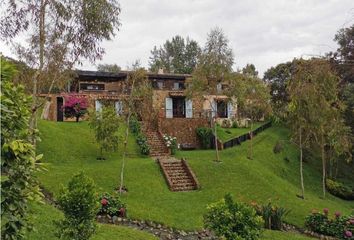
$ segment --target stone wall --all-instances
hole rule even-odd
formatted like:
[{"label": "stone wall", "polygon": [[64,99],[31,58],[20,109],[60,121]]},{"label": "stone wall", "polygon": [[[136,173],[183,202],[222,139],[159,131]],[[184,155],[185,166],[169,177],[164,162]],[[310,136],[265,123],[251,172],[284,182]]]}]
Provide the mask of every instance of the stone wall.
[{"label": "stone wall", "polygon": [[176,137],[179,144],[190,144],[196,147],[199,147],[199,142],[196,133],[196,128],[201,127],[209,127],[208,120],[201,118],[159,118],[158,125],[159,125],[159,129],[162,134],[167,134],[171,136]]}]

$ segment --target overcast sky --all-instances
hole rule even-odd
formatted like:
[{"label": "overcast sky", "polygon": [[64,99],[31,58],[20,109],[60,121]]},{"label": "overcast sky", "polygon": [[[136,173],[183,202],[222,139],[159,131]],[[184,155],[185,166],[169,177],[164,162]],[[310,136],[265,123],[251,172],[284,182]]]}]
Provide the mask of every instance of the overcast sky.
[{"label": "overcast sky", "polygon": [[[154,45],[160,46],[167,40],[178,34],[184,37],[188,36],[197,41],[203,46],[210,29],[216,26],[221,27],[230,41],[230,45],[234,51],[235,61],[234,69],[241,68],[248,63],[253,63],[261,74],[270,67],[282,62],[306,55],[320,55],[336,49],[337,45],[333,41],[334,36],[338,29],[354,24],[354,0],[254,0],[177,0],[173,1],[161,0],[120,0],[122,11],[120,18],[122,25],[120,30],[112,41],[104,42],[106,53],[102,61],[96,63],[116,63],[124,69],[138,58],[144,67],[148,67],[150,52]],[[95,66],[86,61],[80,69],[95,70]],[[1,44],[0,49],[3,54],[11,56],[9,48]]]}]

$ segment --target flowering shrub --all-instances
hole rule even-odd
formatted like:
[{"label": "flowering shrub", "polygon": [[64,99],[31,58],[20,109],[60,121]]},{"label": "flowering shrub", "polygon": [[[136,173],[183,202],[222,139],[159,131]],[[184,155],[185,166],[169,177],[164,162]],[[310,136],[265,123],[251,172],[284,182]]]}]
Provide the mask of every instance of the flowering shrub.
[{"label": "flowering shrub", "polygon": [[66,117],[74,117],[76,118],[76,122],[78,122],[80,117],[84,116],[84,115],[87,111],[88,106],[87,99],[85,98],[79,98],[75,96],[72,95],[70,96],[65,97],[65,103],[63,107],[64,115]]},{"label": "flowering shrub", "polygon": [[119,198],[118,194],[116,194],[112,195],[108,193],[104,193],[101,197],[100,203],[101,205],[99,210],[99,214],[106,214],[112,216],[126,217],[126,207],[124,203],[123,204]]},{"label": "flowering shrub", "polygon": [[329,217],[329,211],[326,207],[321,214],[321,212],[313,211],[311,215],[307,216],[305,220],[305,226],[312,231],[317,233],[336,237],[340,239],[354,239],[353,235],[354,231],[354,216],[342,216],[340,212],[335,212],[333,219]]},{"label": "flowering shrub", "polygon": [[253,240],[258,239],[261,234],[261,230],[263,223],[262,217],[256,215],[256,211],[251,207],[243,203],[238,202],[234,202],[230,194],[227,194],[221,201],[208,205],[207,212],[204,216],[204,223],[205,227],[214,231],[217,236],[222,237],[228,240],[239,239],[244,239]]},{"label": "flowering shrub", "polygon": [[147,138],[141,133],[140,132],[137,136],[136,140],[138,145],[139,145],[141,153],[141,154],[145,155],[149,155],[150,151],[150,146],[148,145]]},{"label": "flowering shrub", "polygon": [[170,148],[172,156],[173,155],[175,154],[178,147],[177,141],[176,137],[173,137],[165,134],[164,133],[163,138],[167,147]]}]

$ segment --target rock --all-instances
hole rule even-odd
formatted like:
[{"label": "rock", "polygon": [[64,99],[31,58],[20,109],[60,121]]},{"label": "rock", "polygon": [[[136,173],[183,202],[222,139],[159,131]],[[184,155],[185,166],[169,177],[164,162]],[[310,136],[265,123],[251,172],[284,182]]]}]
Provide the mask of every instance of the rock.
[{"label": "rock", "polygon": [[117,216],[113,216],[112,221],[114,224],[117,222],[117,218],[119,218]]},{"label": "rock", "polygon": [[122,222],[123,219],[120,217],[118,217],[117,220],[118,222]]}]

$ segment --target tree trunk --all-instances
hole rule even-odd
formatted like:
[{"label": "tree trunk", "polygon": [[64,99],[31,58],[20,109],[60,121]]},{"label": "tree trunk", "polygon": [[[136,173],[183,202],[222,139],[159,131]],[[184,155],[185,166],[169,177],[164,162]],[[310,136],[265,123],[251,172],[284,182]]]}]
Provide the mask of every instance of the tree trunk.
[{"label": "tree trunk", "polygon": [[76,116],[76,122],[79,122],[79,116]]},{"label": "tree trunk", "polygon": [[302,130],[300,127],[299,132],[299,140],[300,156],[300,175],[301,187],[302,195],[302,199],[304,199],[304,187],[303,170],[303,154],[302,137]]},{"label": "tree trunk", "polygon": [[324,199],[326,195],[326,169],[325,152],[324,150],[325,146],[324,139],[324,135],[322,132],[321,139],[321,150],[322,166],[322,175],[323,173],[322,180],[323,196]]},{"label": "tree trunk", "polygon": [[218,143],[217,134],[217,130],[216,117],[213,122],[214,126],[214,136],[215,142],[216,158],[216,162],[221,162],[220,158],[219,157]]},{"label": "tree trunk", "polygon": [[251,159],[252,161],[253,157],[253,131],[252,133],[253,129],[253,121],[251,117],[251,121],[250,134],[250,155],[249,159]]}]

